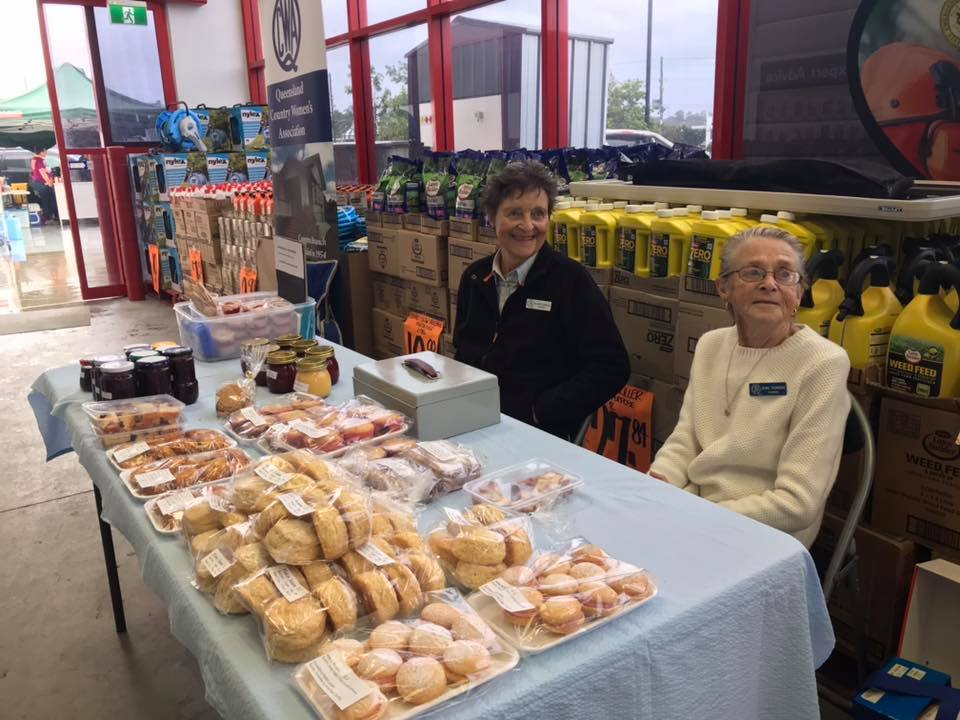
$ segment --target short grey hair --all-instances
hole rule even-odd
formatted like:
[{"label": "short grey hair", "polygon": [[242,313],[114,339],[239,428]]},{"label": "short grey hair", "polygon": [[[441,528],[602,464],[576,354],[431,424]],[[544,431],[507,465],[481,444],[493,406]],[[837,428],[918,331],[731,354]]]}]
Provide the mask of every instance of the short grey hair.
[{"label": "short grey hair", "polygon": [[801,275],[801,287],[806,288],[808,283],[805,265],[805,249],[801,242],[792,234],[782,229],[774,227],[758,226],[743,231],[730,239],[724,248],[721,258],[720,276],[724,276],[736,269],[734,262],[741,246],[753,239],[764,239],[780,241],[788,245],[796,256],[797,268]]}]

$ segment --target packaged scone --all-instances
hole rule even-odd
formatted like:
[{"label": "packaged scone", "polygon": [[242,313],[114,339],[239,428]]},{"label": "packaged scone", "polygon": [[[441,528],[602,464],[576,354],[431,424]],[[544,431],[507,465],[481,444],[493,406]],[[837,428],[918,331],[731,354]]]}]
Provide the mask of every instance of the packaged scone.
[{"label": "packaged scone", "polygon": [[312,417],[311,413],[321,416],[328,413],[331,407],[322,398],[304,393],[292,393],[267,404],[247,406],[243,406],[230,414],[224,424],[227,431],[242,441],[255,441],[267,431],[272,425],[297,419],[308,419]]},{"label": "packaged scone", "polygon": [[438,481],[437,477],[431,469],[411,459],[404,457],[387,457],[384,450],[376,446],[351,449],[337,460],[337,464],[346,469],[361,480],[365,486],[374,491],[386,493],[401,501],[413,503],[424,503],[429,499]]},{"label": "packaged scone", "polygon": [[158,460],[173,457],[197,454],[236,446],[236,442],[217,429],[200,428],[171,433],[166,433],[119,445],[107,451],[107,457],[116,469],[123,470],[137,468]]},{"label": "packaged scone", "polygon": [[250,464],[250,459],[241,449],[234,447],[200,454],[168,458],[152,462],[132,470],[123,470],[120,475],[122,482],[134,497],[143,500],[174,490],[197,486],[230,479]]},{"label": "packaged scone", "polygon": [[424,441],[413,443],[402,443],[398,441],[384,445],[384,449],[391,455],[395,454],[429,468],[437,478],[437,484],[432,492],[434,497],[459,490],[469,481],[479,477],[483,469],[475,453],[467,447],[446,440]]},{"label": "packaged scone", "polygon": [[273,455],[262,458],[237,475],[233,480],[230,491],[231,501],[242,511],[249,513],[260,513],[282,493],[288,491],[297,491],[315,485],[331,490],[339,487],[358,486],[358,481],[336,465],[308,453],[291,452],[278,455]]},{"label": "packaged scone", "polygon": [[186,405],[168,394],[136,398],[105,401],[95,401],[83,403],[82,408],[90,419],[91,426],[99,436],[106,436],[145,430],[155,428],[182,425],[182,411]]},{"label": "packaged scone", "polygon": [[469,590],[475,590],[486,583],[499,577],[509,566],[525,564],[533,553],[534,546],[532,524],[528,516],[507,517],[495,506],[477,505],[463,512],[448,508],[444,508],[449,520],[444,526],[434,529],[428,536],[429,547],[458,585]]},{"label": "packaged scone", "polygon": [[398,502],[393,498],[382,493],[373,493],[372,537],[371,541],[383,549],[388,555],[411,571],[421,590],[425,592],[442,590],[448,586],[443,568],[429,546],[426,539],[418,533],[416,518],[411,505]]},{"label": "packaged scone", "polygon": [[644,604],[657,594],[657,585],[648,571],[610,556],[601,547],[576,537],[554,551],[537,553],[525,563],[510,566],[500,577],[483,585],[468,598],[469,603],[499,633],[521,651],[536,653],[563,642],[566,638],[584,633]]},{"label": "packaged scone", "polygon": [[454,589],[428,593],[425,604],[415,617],[365,624],[324,644],[316,657],[298,667],[293,675],[298,691],[324,720],[341,720],[357,718],[409,718],[441,705],[447,706],[515,667],[519,658],[515,650],[501,641]]},{"label": "packaged scone", "polygon": [[254,534],[248,520],[222,529],[205,531],[188,538],[189,547],[194,558],[194,571],[193,586],[210,596],[216,609],[225,614],[243,614],[248,611],[233,587],[271,564],[271,559],[264,546]]},{"label": "packaged scone", "polygon": [[582,478],[544,460],[532,459],[485,475],[464,485],[464,490],[473,497],[475,503],[496,505],[510,512],[539,512],[551,509],[557,501],[571,494],[575,489],[583,484]]},{"label": "packaged scone", "polygon": [[144,504],[144,510],[155,530],[163,534],[174,534],[181,531],[183,517],[188,508],[187,521],[188,535],[197,534],[213,529],[221,529],[237,522],[241,522],[247,519],[247,514],[239,512],[228,500],[229,485],[223,483],[171,491],[150,499]]}]

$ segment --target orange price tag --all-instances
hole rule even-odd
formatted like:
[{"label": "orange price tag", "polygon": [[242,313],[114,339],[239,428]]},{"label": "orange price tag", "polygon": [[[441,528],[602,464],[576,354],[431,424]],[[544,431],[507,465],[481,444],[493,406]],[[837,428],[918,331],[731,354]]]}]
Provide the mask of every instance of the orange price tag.
[{"label": "orange price tag", "polygon": [[404,323],[405,350],[407,354],[424,351],[439,352],[440,342],[443,333],[444,321],[419,313],[410,313]]},{"label": "orange price tag", "polygon": [[150,266],[154,290],[158,295],[160,293],[161,283],[160,260],[159,253],[159,247],[151,244],[148,247]]},{"label": "orange price tag", "polygon": [[192,279],[196,282],[203,283],[204,279],[202,257],[199,250],[189,249],[189,261]]},{"label": "orange price tag", "polygon": [[652,460],[652,417],[654,394],[627,384],[617,395],[596,411],[584,439],[584,447],[619,463],[643,472],[648,470]]},{"label": "orange price tag", "polygon": [[256,292],[257,277],[257,273],[256,269],[248,267],[242,267],[239,272],[239,284],[240,294]]}]

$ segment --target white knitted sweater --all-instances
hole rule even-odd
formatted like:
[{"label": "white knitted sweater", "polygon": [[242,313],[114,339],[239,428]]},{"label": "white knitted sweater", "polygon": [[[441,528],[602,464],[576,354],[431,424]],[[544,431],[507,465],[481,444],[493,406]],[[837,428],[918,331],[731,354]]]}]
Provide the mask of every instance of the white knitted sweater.
[{"label": "white knitted sweater", "polygon": [[[850,402],[846,389],[849,361],[844,350],[805,326],[779,345],[765,350],[739,346],[735,326],[705,333],[697,344],[689,382],[676,428],[656,456],[650,470],[666,477],[669,483],[790,534],[809,547],[818,533],[826,499],[836,477]],[[776,393],[778,389],[764,383],[786,383],[786,393],[751,397],[751,389]],[[730,417],[724,415],[728,404],[725,391],[730,399]]]}]

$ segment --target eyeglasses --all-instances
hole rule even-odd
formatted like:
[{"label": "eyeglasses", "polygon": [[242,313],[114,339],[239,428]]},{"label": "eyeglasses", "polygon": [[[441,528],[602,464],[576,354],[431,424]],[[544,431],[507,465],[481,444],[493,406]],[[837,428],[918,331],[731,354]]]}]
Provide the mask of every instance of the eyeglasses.
[{"label": "eyeglasses", "polygon": [[772,275],[777,284],[783,286],[792,286],[796,285],[800,282],[801,276],[799,272],[782,267],[771,271],[765,269],[757,266],[746,266],[741,268],[724,273],[724,278],[734,273],[742,280],[747,283],[756,284],[762,282],[768,275]]}]

